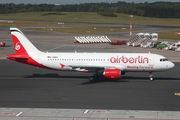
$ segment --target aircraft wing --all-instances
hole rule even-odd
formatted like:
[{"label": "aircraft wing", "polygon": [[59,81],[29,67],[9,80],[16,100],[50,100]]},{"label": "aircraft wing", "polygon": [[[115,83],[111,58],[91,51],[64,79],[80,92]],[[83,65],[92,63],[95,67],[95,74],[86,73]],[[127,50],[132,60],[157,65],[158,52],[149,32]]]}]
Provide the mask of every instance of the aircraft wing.
[{"label": "aircraft wing", "polygon": [[103,71],[105,69],[121,69],[122,71],[125,70],[125,67],[123,66],[119,68],[119,65],[118,67],[114,66],[109,66],[95,65],[96,66],[90,65],[70,65],[70,67],[74,70],[85,72],[90,72],[99,71]]}]

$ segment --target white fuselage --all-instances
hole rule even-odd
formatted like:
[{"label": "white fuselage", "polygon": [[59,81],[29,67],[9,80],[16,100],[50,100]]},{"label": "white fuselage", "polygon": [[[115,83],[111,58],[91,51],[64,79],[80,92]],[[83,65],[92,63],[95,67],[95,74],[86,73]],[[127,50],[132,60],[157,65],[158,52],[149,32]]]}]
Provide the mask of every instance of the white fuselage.
[{"label": "white fuselage", "polygon": [[121,71],[137,72],[140,71],[162,71],[170,69],[174,67],[174,64],[166,59],[165,57],[160,55],[148,53],[75,53],[42,53],[44,52],[37,54],[31,54],[30,56],[35,59],[39,63],[49,68],[57,70],[76,70],[72,68],[76,68],[103,68],[114,68],[121,69]]}]

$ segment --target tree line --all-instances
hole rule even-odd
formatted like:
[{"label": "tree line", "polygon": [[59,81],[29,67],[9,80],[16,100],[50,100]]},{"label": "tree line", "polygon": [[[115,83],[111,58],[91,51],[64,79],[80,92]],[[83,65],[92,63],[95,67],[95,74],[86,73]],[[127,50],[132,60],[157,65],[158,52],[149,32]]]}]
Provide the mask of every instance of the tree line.
[{"label": "tree line", "polygon": [[116,17],[115,13],[122,13],[134,15],[147,17],[166,18],[180,18],[180,2],[158,2],[150,3],[146,2],[142,3],[137,3],[131,2],[133,3],[128,3],[123,1],[119,1],[116,3],[93,3],[73,4],[60,5],[54,4],[15,4],[11,3],[7,4],[0,4],[0,14],[16,13],[29,12],[60,12],[97,12],[101,14],[101,15],[108,16]]}]

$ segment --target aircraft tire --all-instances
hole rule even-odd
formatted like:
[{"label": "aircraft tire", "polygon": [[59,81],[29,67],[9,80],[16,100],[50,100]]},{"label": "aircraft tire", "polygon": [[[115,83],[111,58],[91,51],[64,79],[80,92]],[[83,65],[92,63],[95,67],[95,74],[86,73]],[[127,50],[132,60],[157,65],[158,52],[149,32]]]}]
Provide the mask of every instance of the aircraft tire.
[{"label": "aircraft tire", "polygon": [[90,76],[89,79],[90,82],[94,81],[94,77],[92,76]]}]

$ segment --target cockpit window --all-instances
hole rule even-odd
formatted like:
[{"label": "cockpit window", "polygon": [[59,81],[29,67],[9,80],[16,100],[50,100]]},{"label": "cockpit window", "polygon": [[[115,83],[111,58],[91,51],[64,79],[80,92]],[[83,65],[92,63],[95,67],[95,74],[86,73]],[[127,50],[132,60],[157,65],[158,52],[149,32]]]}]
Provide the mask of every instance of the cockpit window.
[{"label": "cockpit window", "polygon": [[167,61],[169,60],[165,58],[165,61]]},{"label": "cockpit window", "polygon": [[161,57],[160,62],[168,61],[168,59],[166,58],[162,58]]}]

